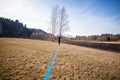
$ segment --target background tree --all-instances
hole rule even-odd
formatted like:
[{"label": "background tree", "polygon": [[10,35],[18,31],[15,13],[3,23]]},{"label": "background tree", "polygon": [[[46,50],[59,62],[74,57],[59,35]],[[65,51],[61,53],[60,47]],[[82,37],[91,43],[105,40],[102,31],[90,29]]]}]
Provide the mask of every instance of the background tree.
[{"label": "background tree", "polygon": [[61,37],[63,33],[67,30],[68,30],[68,15],[66,11],[65,7],[62,7],[61,11],[60,9],[59,20],[59,36]]},{"label": "background tree", "polygon": [[56,5],[52,8],[51,21],[51,30],[52,36],[52,40],[54,40],[54,37],[56,34],[58,23],[58,17],[59,7],[60,6]]},{"label": "background tree", "polygon": [[60,10],[59,7],[60,6],[56,5],[52,8],[51,18],[51,22],[50,20],[51,26],[52,40],[54,40],[56,35],[60,36],[61,37],[63,33],[67,30],[68,30],[68,15],[66,11],[65,7],[62,7]]},{"label": "background tree", "polygon": [[35,32],[41,32],[47,35],[47,33],[40,29],[37,29],[27,28],[26,23],[25,25],[22,23],[18,21],[20,20],[16,20],[14,21],[10,19],[6,18],[0,17],[0,37],[10,37],[23,38],[29,38],[32,33]]}]

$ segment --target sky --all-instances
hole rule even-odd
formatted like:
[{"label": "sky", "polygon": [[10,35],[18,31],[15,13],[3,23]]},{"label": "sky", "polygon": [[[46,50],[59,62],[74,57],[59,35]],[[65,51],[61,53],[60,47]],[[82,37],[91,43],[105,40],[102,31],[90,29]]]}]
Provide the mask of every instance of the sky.
[{"label": "sky", "polygon": [[9,19],[15,20],[17,19],[24,24],[25,24],[30,28],[34,28],[41,29],[47,32],[49,32],[50,23],[49,25],[51,15],[52,7],[57,4],[60,8],[64,6],[65,6],[68,15],[69,25],[69,30],[63,34],[68,35],[74,36],[78,35],[81,36],[96,35],[108,33],[113,34],[120,34],[120,0],[0,0],[0,17],[11,18]]}]

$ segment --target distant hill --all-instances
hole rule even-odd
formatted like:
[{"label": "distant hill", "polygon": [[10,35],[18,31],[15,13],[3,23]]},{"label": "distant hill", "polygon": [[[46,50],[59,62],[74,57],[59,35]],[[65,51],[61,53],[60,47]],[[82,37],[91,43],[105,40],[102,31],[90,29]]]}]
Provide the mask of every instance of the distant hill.
[{"label": "distant hill", "polygon": [[35,32],[40,33],[38,32],[42,33],[47,34],[46,32],[40,29],[30,28],[32,31],[33,32]]},{"label": "distant hill", "polygon": [[0,17],[0,37],[9,37],[22,38],[30,38],[31,34],[33,33],[37,33],[48,34],[46,32],[40,29],[31,28],[27,28],[25,23],[25,25],[22,23],[18,21],[20,20],[17,20],[13,21],[13,20],[6,18]]}]

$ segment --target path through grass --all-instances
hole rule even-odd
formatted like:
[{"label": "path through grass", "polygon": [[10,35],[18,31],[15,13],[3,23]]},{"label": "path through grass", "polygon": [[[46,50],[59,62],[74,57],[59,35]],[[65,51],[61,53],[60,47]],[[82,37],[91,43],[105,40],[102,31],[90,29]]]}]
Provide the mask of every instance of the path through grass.
[{"label": "path through grass", "polygon": [[107,51],[95,49],[83,47],[77,46],[66,44],[62,44],[59,51],[60,51],[57,57],[53,70],[50,80],[120,80],[120,53],[118,53]]},{"label": "path through grass", "polygon": [[24,39],[4,38],[0,38],[0,79],[15,79],[26,80],[43,79],[46,73],[49,66],[50,62],[53,57],[56,47],[57,47],[56,43],[54,43],[47,41],[32,40]]},{"label": "path through grass", "polygon": [[[72,45],[66,44],[61,44],[60,48],[59,46],[59,51],[54,65],[52,73],[50,77],[50,80],[120,80],[120,53],[118,53],[107,51],[89,48]],[[0,80],[6,79],[7,80],[11,79],[14,80],[18,79],[21,80],[43,80],[53,57],[57,46],[57,43],[54,43],[49,41],[33,40],[26,39],[8,38],[0,38]]]}]

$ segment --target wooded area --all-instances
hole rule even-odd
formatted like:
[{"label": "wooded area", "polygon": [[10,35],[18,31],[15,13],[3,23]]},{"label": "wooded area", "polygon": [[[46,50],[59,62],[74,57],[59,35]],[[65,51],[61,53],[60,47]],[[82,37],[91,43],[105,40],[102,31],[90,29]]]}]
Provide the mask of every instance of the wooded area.
[{"label": "wooded area", "polygon": [[[0,37],[7,37],[22,38],[29,38],[34,39],[49,40],[53,40],[54,37],[54,40],[57,40],[58,35],[52,34],[53,33],[48,33],[40,29],[31,28],[27,28],[26,24],[24,24],[20,22],[18,21],[20,20],[16,20],[14,21],[10,19],[6,18],[0,17]],[[66,37],[62,36],[61,38],[64,42],[65,39],[65,41],[70,40],[80,40],[95,41],[120,41],[120,34],[100,34],[102,35],[98,35],[84,36],[77,36],[72,38],[70,37]]]},{"label": "wooded area", "polygon": [[41,36],[43,36],[43,34],[46,35],[49,34],[44,31],[40,29],[31,28],[27,28],[26,24],[24,24],[20,22],[18,21],[20,20],[16,20],[14,21],[10,19],[6,18],[0,17],[0,37],[7,37],[22,38],[35,38],[36,40],[36,35],[37,37],[39,33],[40,37],[41,35],[40,39],[45,39]]}]

